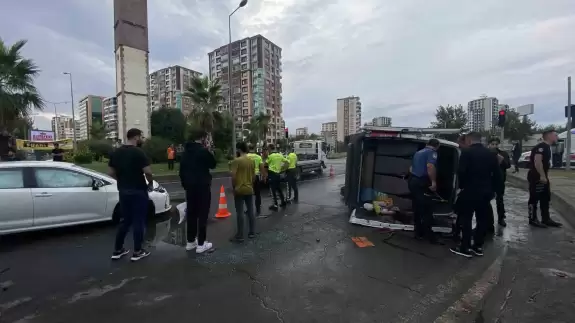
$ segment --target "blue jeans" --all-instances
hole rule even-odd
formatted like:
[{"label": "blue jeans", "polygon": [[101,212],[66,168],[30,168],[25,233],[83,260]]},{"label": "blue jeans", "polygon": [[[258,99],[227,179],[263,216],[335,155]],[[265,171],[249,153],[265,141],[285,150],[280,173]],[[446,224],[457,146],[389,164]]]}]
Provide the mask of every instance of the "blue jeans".
[{"label": "blue jeans", "polygon": [[134,243],[134,251],[139,251],[142,249],[142,245],[145,227],[149,198],[147,191],[131,190],[126,190],[119,193],[120,202],[121,218],[115,241],[115,250],[118,251],[123,248],[125,238],[131,226],[132,227]]},{"label": "blue jeans", "polygon": [[[244,237],[244,217],[247,216],[248,220],[249,234],[255,234],[255,220],[253,199],[253,195],[234,195],[234,199],[236,212],[237,228],[236,238],[243,239]],[[246,214],[244,214],[244,203],[246,207]]]}]

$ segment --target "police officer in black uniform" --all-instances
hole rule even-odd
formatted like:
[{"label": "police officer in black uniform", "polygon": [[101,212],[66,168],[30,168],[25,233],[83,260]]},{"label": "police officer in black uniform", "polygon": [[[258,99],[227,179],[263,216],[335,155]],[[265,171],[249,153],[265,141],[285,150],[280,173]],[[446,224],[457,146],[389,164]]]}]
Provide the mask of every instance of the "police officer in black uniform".
[{"label": "police officer in black uniform", "polygon": [[[462,237],[460,246],[449,249],[455,254],[469,258],[474,254],[478,256],[483,256],[483,244],[488,224],[488,212],[496,183],[501,183],[502,179],[501,172],[497,156],[481,143],[481,134],[473,132],[465,136],[471,145],[467,148],[462,150],[460,157],[458,173],[459,185],[461,190],[458,196],[458,201],[460,203],[459,217],[462,233]],[[475,213],[477,226],[476,227],[473,240],[474,244],[471,247],[472,233],[472,220]]]},{"label": "police officer in black uniform", "polygon": [[408,186],[413,198],[414,224],[415,237],[418,239],[428,238],[430,242],[435,243],[438,241],[432,231],[433,219],[433,202],[430,194],[437,190],[436,175],[437,151],[440,142],[436,139],[430,139],[425,148],[415,153],[412,160],[411,172],[410,177],[408,182]]},{"label": "police officer in black uniform", "polygon": [[[535,227],[561,227],[562,224],[551,219],[549,211],[550,203],[550,185],[548,177],[548,172],[551,165],[551,145],[555,144],[558,139],[555,130],[550,130],[543,133],[542,141],[532,148],[530,157],[529,168],[527,179],[529,183],[529,198],[528,202],[529,214],[529,224]],[[537,206],[539,202],[541,213],[541,222],[537,216]]]}]

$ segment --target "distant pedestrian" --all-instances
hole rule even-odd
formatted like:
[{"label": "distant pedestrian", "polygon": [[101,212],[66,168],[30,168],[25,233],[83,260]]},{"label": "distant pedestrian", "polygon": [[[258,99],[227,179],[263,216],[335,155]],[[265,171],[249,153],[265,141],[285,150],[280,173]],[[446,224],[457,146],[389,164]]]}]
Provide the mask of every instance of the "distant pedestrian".
[{"label": "distant pedestrian", "polygon": [[[488,224],[488,209],[494,193],[493,188],[502,181],[501,172],[497,158],[490,150],[481,143],[481,135],[475,131],[466,136],[471,144],[468,148],[462,150],[459,162],[458,176],[459,186],[461,190],[458,196],[458,203],[461,203],[459,213],[460,223],[462,231],[462,238],[459,246],[449,249],[454,253],[466,257],[472,257],[472,253],[478,256],[482,256],[486,229]],[[474,213],[476,218],[476,227],[472,245],[472,221]]]},{"label": "distant pedestrian", "polygon": [[[234,190],[234,199],[236,212],[237,226],[236,236],[231,240],[242,243],[244,240],[244,219],[247,215],[249,229],[248,236],[250,239],[255,237],[255,222],[253,198],[254,192],[253,185],[255,178],[255,163],[247,156],[248,150],[246,143],[240,142],[235,145],[239,156],[232,161],[231,166],[232,185]],[[246,213],[244,216],[244,204],[246,207]]]},{"label": "distant pedestrian", "polygon": [[64,151],[60,148],[58,143],[54,143],[54,148],[52,151],[52,155],[53,161],[63,161],[64,153]]},{"label": "distant pedestrian", "polygon": [[173,144],[171,144],[167,149],[168,171],[169,170],[174,170],[174,164],[176,156],[176,151]]},{"label": "distant pedestrian", "polygon": [[[499,138],[494,137],[489,140],[489,147],[494,153],[498,159],[502,177],[502,181],[495,186],[494,189],[496,202],[496,206],[498,221],[499,226],[506,227],[505,214],[504,197],[505,191],[506,171],[511,167],[509,155],[503,150],[499,149],[500,142]],[[487,229],[488,233],[494,233],[495,230],[494,225],[494,214],[492,209],[490,206],[488,217],[489,223]]]},{"label": "distant pedestrian", "polygon": [[153,178],[149,160],[145,154],[139,147],[142,143],[143,138],[141,130],[133,128],[127,132],[127,142],[112,153],[109,160],[109,175],[116,179],[119,193],[121,218],[115,242],[115,251],[113,252],[112,259],[117,260],[129,253],[129,250],[124,248],[124,240],[131,226],[133,232],[134,246],[134,251],[131,258],[132,261],[137,261],[147,256],[151,253],[141,247],[142,246],[148,210],[149,200],[148,191],[153,190]]},{"label": "distant pedestrian", "polygon": [[287,158],[289,162],[288,169],[286,175],[288,186],[287,192],[288,197],[291,196],[291,191],[293,191],[293,202],[297,203],[299,200],[299,196],[297,182],[297,163],[298,157],[293,148],[292,151],[288,154]]},{"label": "distant pedestrian", "polygon": [[254,162],[255,172],[255,176],[253,184],[255,209],[256,211],[256,216],[261,216],[261,190],[262,182],[265,182],[265,177],[264,165],[262,157],[255,152],[255,147],[250,144],[249,149],[250,152],[246,155]]},{"label": "distant pedestrian", "polygon": [[431,243],[436,243],[436,238],[432,230],[433,220],[433,202],[430,194],[437,191],[436,175],[437,151],[440,144],[437,139],[430,139],[424,148],[416,152],[412,159],[412,165],[410,169],[411,173],[409,177],[408,184],[409,190],[413,197],[414,227],[415,239],[428,239]]},{"label": "distant pedestrian", "polygon": [[285,208],[287,204],[281,187],[281,173],[286,169],[289,164],[288,159],[278,152],[273,144],[270,144],[269,147],[270,153],[266,159],[266,163],[268,166],[268,172],[269,184],[272,192],[273,198],[273,203],[270,207],[270,210],[278,211],[278,202],[277,200],[278,194],[280,199],[280,207]]},{"label": "distant pedestrian", "polygon": [[216,168],[216,161],[212,152],[205,147],[206,137],[206,132],[198,130],[191,133],[190,140],[185,146],[180,165],[179,174],[182,185],[186,193],[187,208],[186,212],[187,224],[187,239],[186,250],[191,250],[196,249],[196,253],[202,253],[211,250],[214,245],[210,242],[206,241],[207,229],[207,221],[209,214],[211,202],[211,184],[212,178],[210,170]]},{"label": "distant pedestrian", "polygon": [[512,148],[512,158],[514,166],[514,170],[513,173],[517,173],[519,170],[519,166],[518,168],[520,158],[522,153],[521,141],[515,141]]},{"label": "distant pedestrian", "polygon": [[[536,227],[562,227],[561,223],[555,221],[550,218],[550,184],[548,176],[551,160],[551,146],[557,142],[558,138],[555,130],[549,130],[542,133],[542,141],[535,146],[531,151],[529,166],[530,167],[527,175],[527,179],[529,184],[529,198],[528,202],[529,214],[529,224]],[[539,203],[541,214],[541,222],[537,216],[537,207]]]}]

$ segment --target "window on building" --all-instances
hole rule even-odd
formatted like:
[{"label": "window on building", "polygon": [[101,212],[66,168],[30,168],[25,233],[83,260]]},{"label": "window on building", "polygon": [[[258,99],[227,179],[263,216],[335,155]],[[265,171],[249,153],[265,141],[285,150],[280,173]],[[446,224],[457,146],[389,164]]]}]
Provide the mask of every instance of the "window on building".
[{"label": "window on building", "polygon": [[242,97],[242,100],[247,100],[248,99],[248,95],[246,94],[245,93]]},{"label": "window on building", "polygon": [[241,80],[241,84],[244,85],[248,84],[247,83],[247,81],[248,80],[245,79]]},{"label": "window on building", "polygon": [[241,62],[247,62],[247,57],[242,57],[241,60]]},{"label": "window on building", "polygon": [[246,55],[247,53],[247,49],[242,49],[241,51],[241,55]]},{"label": "window on building", "polygon": [[248,91],[248,87],[242,87],[242,92],[247,92]]},{"label": "window on building", "polygon": [[247,64],[242,64],[241,66],[242,70],[248,69],[247,68]]}]

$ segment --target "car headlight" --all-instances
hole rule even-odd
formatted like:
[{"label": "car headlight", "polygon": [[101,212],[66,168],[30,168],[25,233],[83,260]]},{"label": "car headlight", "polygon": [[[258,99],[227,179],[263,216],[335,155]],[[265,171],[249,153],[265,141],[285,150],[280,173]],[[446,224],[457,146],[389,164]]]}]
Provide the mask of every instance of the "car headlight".
[{"label": "car headlight", "polygon": [[162,186],[159,184],[158,183],[157,187],[154,188],[154,191],[161,193],[165,193],[166,191],[166,189]]}]

